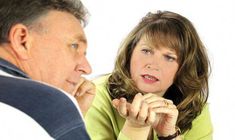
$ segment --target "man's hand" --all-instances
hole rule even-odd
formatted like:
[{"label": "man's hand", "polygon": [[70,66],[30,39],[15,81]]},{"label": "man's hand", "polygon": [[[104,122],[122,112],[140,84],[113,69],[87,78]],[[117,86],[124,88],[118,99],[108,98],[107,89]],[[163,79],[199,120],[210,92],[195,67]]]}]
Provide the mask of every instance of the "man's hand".
[{"label": "man's hand", "polygon": [[93,82],[92,84],[92,82],[88,80],[83,77],[82,76],[79,80],[78,84],[77,84],[75,89],[72,93],[72,94],[76,99],[78,103],[83,114],[84,117],[86,113],[91,105],[93,100],[95,96],[95,86]]}]

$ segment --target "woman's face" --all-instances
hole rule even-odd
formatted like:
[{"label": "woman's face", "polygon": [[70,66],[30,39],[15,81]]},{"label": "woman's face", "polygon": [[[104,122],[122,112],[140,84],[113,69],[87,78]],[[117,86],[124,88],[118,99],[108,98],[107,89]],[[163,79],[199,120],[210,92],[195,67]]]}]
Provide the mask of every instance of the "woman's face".
[{"label": "woman's face", "polygon": [[178,69],[179,66],[177,60],[178,58],[176,53],[175,50],[168,48],[170,47],[162,46],[155,47],[148,41],[147,41],[145,37],[142,37],[134,49],[131,58],[130,65],[130,69],[131,77],[134,81],[138,89],[144,93],[155,93],[161,96],[163,96],[167,89],[173,84],[174,78]]}]

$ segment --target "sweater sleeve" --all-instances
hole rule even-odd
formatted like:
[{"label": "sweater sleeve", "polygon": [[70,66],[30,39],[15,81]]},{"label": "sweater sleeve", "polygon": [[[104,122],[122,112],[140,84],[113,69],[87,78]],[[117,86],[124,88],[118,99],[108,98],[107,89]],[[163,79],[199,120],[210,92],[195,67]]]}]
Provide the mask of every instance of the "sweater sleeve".
[{"label": "sweater sleeve", "polygon": [[118,134],[118,139],[116,140],[131,140],[127,137],[120,131],[119,136]]},{"label": "sweater sleeve", "polygon": [[96,96],[92,104],[85,117],[85,122],[87,130],[92,140],[130,140],[122,133],[120,133],[119,124],[117,123],[120,123],[120,119],[118,118],[114,112],[115,111],[111,103],[111,99],[106,89],[104,79],[100,81],[100,79],[93,82],[96,84]]},{"label": "sweater sleeve", "polygon": [[188,131],[184,134],[184,140],[212,140],[212,136],[213,130],[212,124],[209,111],[209,105],[207,104],[202,111],[202,112],[192,123],[192,129]]}]

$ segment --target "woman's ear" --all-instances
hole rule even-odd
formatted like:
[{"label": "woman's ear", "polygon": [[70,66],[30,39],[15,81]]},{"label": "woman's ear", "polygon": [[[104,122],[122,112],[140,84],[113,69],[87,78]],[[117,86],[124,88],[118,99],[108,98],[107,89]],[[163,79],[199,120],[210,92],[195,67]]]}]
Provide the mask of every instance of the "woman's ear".
[{"label": "woman's ear", "polygon": [[30,39],[29,28],[22,24],[15,24],[10,30],[9,35],[9,39],[11,46],[12,49],[18,59],[20,59],[25,60],[29,58],[29,51],[31,43]]}]

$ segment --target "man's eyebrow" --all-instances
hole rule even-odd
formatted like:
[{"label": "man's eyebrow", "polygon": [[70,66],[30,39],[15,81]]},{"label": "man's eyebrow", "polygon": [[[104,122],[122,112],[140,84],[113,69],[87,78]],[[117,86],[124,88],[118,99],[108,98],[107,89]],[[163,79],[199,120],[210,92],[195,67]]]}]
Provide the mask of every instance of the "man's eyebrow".
[{"label": "man's eyebrow", "polygon": [[76,38],[79,42],[84,42],[82,43],[87,44],[87,40],[85,36],[83,35],[77,35]]}]

